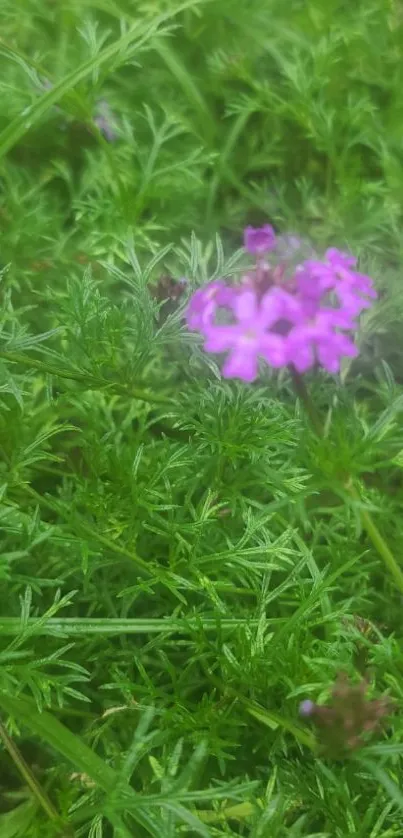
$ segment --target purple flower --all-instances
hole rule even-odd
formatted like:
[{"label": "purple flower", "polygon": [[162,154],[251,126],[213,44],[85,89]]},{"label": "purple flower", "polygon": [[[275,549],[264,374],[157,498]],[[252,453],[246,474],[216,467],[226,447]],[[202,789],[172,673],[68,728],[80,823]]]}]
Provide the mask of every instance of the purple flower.
[{"label": "purple flower", "polygon": [[[201,331],[205,339],[204,347],[207,352],[228,352],[222,371],[225,377],[236,377],[252,382],[258,374],[258,359],[262,358],[273,367],[292,366],[301,374],[318,364],[332,374],[338,373],[342,357],[357,357],[358,351],[351,334],[357,327],[357,317],[377,296],[371,278],[356,271],[356,258],[330,247],[323,260],[311,258],[291,269],[285,260],[273,264],[261,255],[277,245],[274,230],[269,224],[261,228],[247,227],[244,233],[245,248],[258,255],[255,267],[242,277],[239,286],[229,286],[221,280],[214,281],[194,294],[189,303],[186,317],[189,328]],[[292,250],[296,248],[297,241],[290,237],[289,245]],[[224,318],[215,317],[223,307],[227,313]]]},{"label": "purple flower", "polygon": [[244,247],[250,253],[259,255],[274,249],[276,245],[276,238],[274,230],[272,226],[267,224],[259,228],[255,228],[251,226],[246,227],[244,231]]},{"label": "purple flower", "polygon": [[358,272],[354,269],[356,262],[355,258],[331,247],[326,253],[324,261],[308,260],[297,268],[296,275],[299,291],[302,296],[319,301],[323,296],[329,293],[334,293],[340,305],[352,321],[365,309],[371,307],[371,300],[376,299],[377,295],[371,278]]},{"label": "purple flower", "polygon": [[328,265],[330,265],[334,273],[335,281],[335,292],[342,304],[348,303],[351,307],[355,302],[357,313],[358,315],[362,310],[371,306],[371,300],[377,299],[377,294],[374,288],[373,283],[371,278],[354,270],[356,263],[355,258],[336,249],[332,248],[326,251],[325,258]]},{"label": "purple flower", "polygon": [[282,316],[285,305],[282,293],[278,294],[274,291],[267,294],[259,301],[256,293],[252,290],[246,290],[239,293],[232,301],[232,310],[237,323],[225,325],[216,325],[211,322],[205,330],[206,339],[204,347],[207,352],[229,352],[222,370],[224,377],[230,378],[235,377],[251,382],[257,377],[259,355],[275,368],[286,364],[286,343],[284,337],[268,330]]},{"label": "purple flower", "polygon": [[218,306],[230,306],[236,293],[235,289],[228,286],[221,280],[217,280],[198,290],[193,294],[189,302],[186,314],[186,321],[189,329],[204,331],[206,327],[213,321]]},{"label": "purple flower", "polygon": [[354,357],[358,356],[358,350],[351,338],[338,330],[343,325],[343,313],[340,314],[338,310],[324,309],[319,309],[315,315],[307,317],[306,310],[302,304],[298,317],[293,316],[295,324],[287,334],[287,360],[298,372],[302,373],[313,367],[316,361],[329,372],[333,374],[338,372],[340,368],[340,361],[343,356]]},{"label": "purple flower", "polygon": [[357,259],[352,255],[339,250],[335,248],[329,248],[326,252],[325,256],[326,260],[336,268],[340,268],[349,269],[355,267],[357,263]]},{"label": "purple flower", "polygon": [[299,293],[301,297],[307,299],[315,301],[319,304],[322,297],[334,288],[334,279],[333,272],[328,269],[324,263],[317,260],[307,260],[301,264],[297,266],[295,274]]}]

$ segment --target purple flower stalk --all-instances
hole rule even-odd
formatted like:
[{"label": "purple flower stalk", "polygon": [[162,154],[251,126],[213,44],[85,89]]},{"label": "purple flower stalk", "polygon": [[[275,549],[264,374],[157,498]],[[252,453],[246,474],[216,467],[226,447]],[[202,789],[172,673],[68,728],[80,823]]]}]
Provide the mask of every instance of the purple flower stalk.
[{"label": "purple flower stalk", "polygon": [[270,224],[260,228],[247,227],[244,236],[245,247],[256,255],[256,268],[241,279],[241,285],[227,285],[223,280],[218,280],[195,292],[190,300],[186,314],[188,327],[203,333],[205,351],[215,353],[228,352],[222,371],[224,377],[235,377],[250,382],[257,378],[259,357],[273,367],[291,366],[301,374],[318,364],[332,374],[338,373],[342,357],[354,357],[359,353],[351,336],[358,326],[357,317],[377,296],[371,279],[355,270],[356,262],[354,257],[332,248],[327,251],[323,260],[309,259],[291,270],[284,262],[273,266],[261,259],[262,254],[275,247],[275,234]]}]

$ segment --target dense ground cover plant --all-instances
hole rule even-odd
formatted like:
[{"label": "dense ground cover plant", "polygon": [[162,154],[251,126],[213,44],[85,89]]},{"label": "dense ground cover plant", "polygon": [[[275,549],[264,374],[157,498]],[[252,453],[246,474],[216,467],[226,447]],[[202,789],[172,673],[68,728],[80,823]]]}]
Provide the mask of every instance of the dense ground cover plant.
[{"label": "dense ground cover plant", "polygon": [[[402,754],[402,438],[401,149],[402,18],[399,3],[254,2],[42,3],[5,3],[0,48],[1,261],[0,430],[1,473],[0,836],[7,836],[234,836],[389,836],[402,834]],[[244,332],[223,332],[247,313],[249,340],[261,310],[266,364],[235,353]],[[213,320],[211,288],[219,291],[228,309],[223,322]]]}]

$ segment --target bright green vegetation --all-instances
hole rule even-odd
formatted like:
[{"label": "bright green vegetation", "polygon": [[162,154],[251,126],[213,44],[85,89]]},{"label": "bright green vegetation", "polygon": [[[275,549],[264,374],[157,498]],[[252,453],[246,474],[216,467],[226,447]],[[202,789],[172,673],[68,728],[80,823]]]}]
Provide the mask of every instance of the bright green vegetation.
[{"label": "bright green vegetation", "polygon": [[[2,282],[0,365],[1,543],[0,572],[0,838],[173,838],[177,836],[268,838],[389,838],[403,834],[403,729],[400,709],[403,693],[403,594],[361,526],[368,509],[399,565],[403,567],[402,209],[403,205],[403,8],[399,0],[248,0],[135,0],[2,0],[0,48],[0,251]],[[198,338],[184,330],[181,305],[160,309],[152,289],[162,273],[188,277],[192,286],[246,264],[239,247],[244,224],[265,222],[308,237],[319,249],[330,244],[351,248],[374,278],[382,298],[363,320],[360,359],[339,379],[310,375],[307,383],[327,432],[318,440],[287,377],[264,373],[257,385],[222,382],[212,356],[203,355]],[[349,759],[334,761],[319,753],[313,731],[297,714],[301,700],[325,701],[341,669],[355,681],[368,674],[372,698],[388,693],[397,709],[381,732]],[[112,142],[93,124],[104,99],[114,116]]]}]

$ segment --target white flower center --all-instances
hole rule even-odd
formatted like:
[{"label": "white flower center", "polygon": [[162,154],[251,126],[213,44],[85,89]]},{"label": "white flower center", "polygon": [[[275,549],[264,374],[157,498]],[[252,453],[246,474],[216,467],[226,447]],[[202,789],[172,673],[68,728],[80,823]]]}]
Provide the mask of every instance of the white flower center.
[{"label": "white flower center", "polygon": [[243,334],[241,339],[243,344],[247,346],[254,345],[252,344],[256,342],[257,336],[256,331],[252,329],[247,329]]}]

